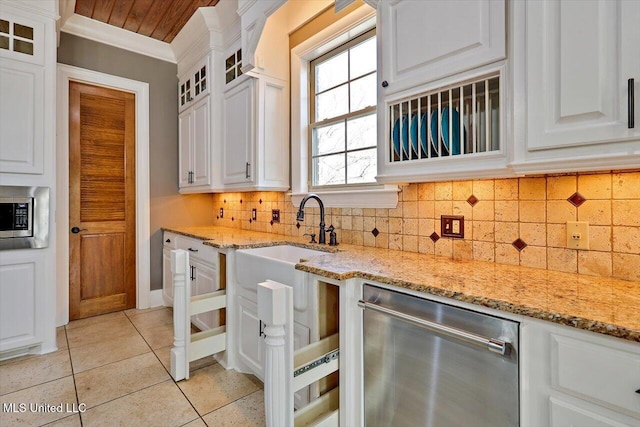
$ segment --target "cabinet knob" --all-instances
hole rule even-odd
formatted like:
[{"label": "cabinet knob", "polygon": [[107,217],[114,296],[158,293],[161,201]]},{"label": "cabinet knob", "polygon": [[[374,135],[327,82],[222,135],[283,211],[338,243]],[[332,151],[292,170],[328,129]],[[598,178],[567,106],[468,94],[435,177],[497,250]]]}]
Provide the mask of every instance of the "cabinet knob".
[{"label": "cabinet knob", "polygon": [[165,239],[167,240],[164,242],[169,243],[172,241],[170,239]]},{"label": "cabinet knob", "polygon": [[383,88],[389,87],[388,86],[389,84],[388,83],[385,79],[381,84]]}]

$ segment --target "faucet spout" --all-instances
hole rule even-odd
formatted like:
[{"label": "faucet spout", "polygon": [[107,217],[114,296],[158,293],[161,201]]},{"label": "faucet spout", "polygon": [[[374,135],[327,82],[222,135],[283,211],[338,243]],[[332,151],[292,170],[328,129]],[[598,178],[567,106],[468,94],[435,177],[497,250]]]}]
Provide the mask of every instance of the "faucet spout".
[{"label": "faucet spout", "polygon": [[305,196],[300,203],[299,209],[296,216],[297,221],[304,221],[304,207],[309,199],[315,199],[320,207],[319,241],[318,243],[322,244],[326,244],[325,225],[325,220],[324,205],[322,201],[318,195],[312,193]]}]

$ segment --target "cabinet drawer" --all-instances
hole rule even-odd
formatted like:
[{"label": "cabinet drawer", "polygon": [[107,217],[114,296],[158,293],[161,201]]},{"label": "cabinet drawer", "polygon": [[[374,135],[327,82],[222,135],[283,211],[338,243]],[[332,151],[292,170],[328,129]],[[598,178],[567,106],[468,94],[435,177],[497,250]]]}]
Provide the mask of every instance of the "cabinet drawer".
[{"label": "cabinet drawer", "polygon": [[167,249],[172,250],[177,248],[177,235],[169,232],[164,232],[163,237],[163,248]]},{"label": "cabinet drawer", "polygon": [[177,236],[177,249],[182,249],[188,251],[191,258],[198,259],[216,267],[218,263],[218,253],[216,249],[210,246],[205,245],[203,240],[196,239],[182,236]]},{"label": "cabinet drawer", "polygon": [[554,389],[635,417],[640,419],[640,395],[634,391],[640,389],[640,346],[630,347],[629,351],[552,334],[551,341],[552,385]]}]

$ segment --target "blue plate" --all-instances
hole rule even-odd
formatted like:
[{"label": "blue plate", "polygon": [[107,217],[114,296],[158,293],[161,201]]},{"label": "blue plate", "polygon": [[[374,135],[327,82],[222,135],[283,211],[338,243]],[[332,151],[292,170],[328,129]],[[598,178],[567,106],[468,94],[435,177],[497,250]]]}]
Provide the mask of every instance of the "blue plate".
[{"label": "blue plate", "polygon": [[[438,147],[440,141],[440,137],[438,129],[438,114],[437,110],[432,111],[430,120],[431,120],[430,126],[431,134],[431,140],[432,150],[431,157],[438,157]],[[448,151],[446,147],[442,147],[442,155],[448,155]]]},{"label": "blue plate", "polygon": [[423,157],[426,157],[428,153],[427,140],[428,142],[427,128],[428,130],[427,121],[427,113],[423,113],[421,120],[420,140],[423,153]]},{"label": "blue plate", "polygon": [[[409,139],[409,130],[408,117],[403,115],[401,124],[400,118],[396,119],[393,129],[393,135],[392,135],[395,153],[399,156],[401,155],[400,145],[400,141],[402,141],[403,149],[402,151],[404,160],[408,158],[408,154],[409,148],[408,149]],[[402,138],[400,133],[402,127]]]},{"label": "blue plate", "polygon": [[398,118],[395,122],[393,127],[392,136],[394,151],[397,156],[400,156],[400,119]]},{"label": "blue plate", "polygon": [[[461,143],[460,136],[460,116],[456,109],[451,110],[452,127],[451,150],[453,155],[457,155],[460,154],[460,147]],[[442,112],[442,130],[444,147],[448,152],[449,142],[449,107],[445,107]],[[466,141],[466,129],[464,129],[464,138]]]},{"label": "blue plate", "polygon": [[410,133],[412,149],[414,158],[418,158],[418,127],[419,117],[418,115],[414,115],[411,122]]}]

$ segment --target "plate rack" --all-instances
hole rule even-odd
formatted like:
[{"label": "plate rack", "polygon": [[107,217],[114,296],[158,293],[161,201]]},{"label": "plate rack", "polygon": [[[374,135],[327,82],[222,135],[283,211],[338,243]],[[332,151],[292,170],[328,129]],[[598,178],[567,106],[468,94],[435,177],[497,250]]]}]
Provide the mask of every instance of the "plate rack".
[{"label": "plate rack", "polygon": [[487,76],[426,92],[399,101],[389,106],[389,162],[407,162],[457,156],[471,156],[500,150],[500,74],[493,74]]}]

